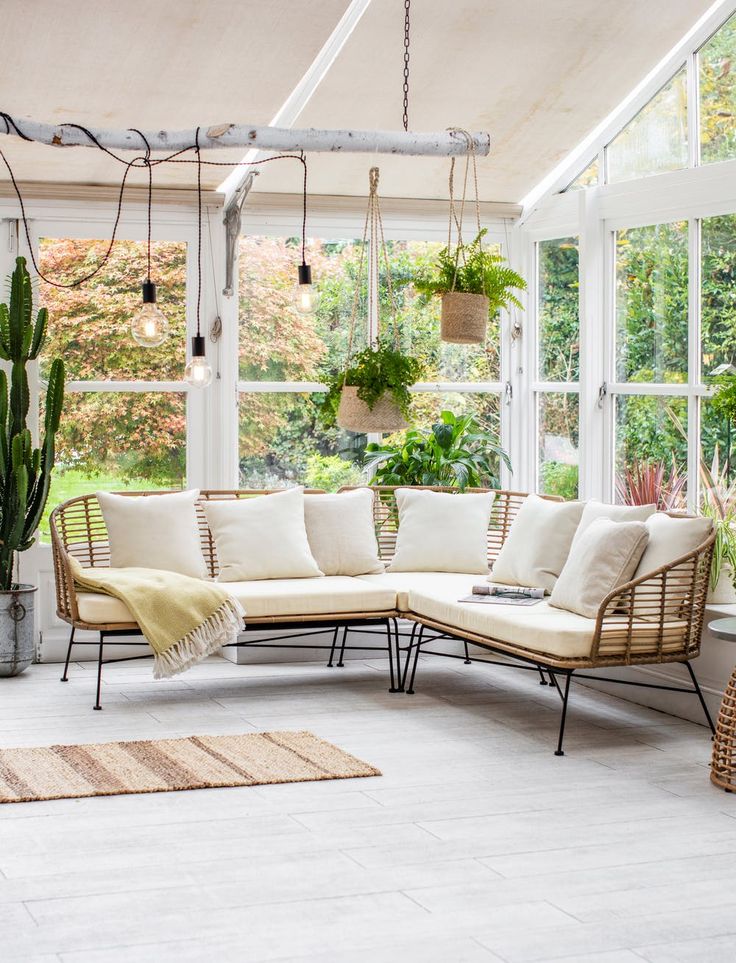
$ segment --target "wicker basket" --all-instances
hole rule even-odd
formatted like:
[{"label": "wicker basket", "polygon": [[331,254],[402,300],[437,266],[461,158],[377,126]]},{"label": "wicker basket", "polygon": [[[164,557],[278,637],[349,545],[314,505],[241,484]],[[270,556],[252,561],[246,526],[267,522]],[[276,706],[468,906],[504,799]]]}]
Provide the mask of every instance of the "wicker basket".
[{"label": "wicker basket", "polygon": [[730,792],[736,792],[736,668],[727,686],[719,712],[713,746],[711,769],[711,781],[716,785]]},{"label": "wicker basket", "polygon": [[489,309],[489,299],[484,295],[452,291],[442,295],[441,323],[441,341],[463,344],[482,344],[485,340]]},{"label": "wicker basket", "polygon": [[351,386],[343,386],[337,417],[337,424],[342,428],[358,433],[379,433],[390,432],[405,429],[408,425],[399,408],[388,392],[384,393],[371,408],[357,396],[358,388]]}]

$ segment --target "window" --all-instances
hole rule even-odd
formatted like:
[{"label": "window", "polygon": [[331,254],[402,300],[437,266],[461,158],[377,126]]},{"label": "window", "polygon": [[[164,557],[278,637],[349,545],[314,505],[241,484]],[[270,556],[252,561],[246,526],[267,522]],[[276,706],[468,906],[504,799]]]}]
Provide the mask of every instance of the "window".
[{"label": "window", "polygon": [[615,492],[618,500],[625,503],[656,501],[661,508],[681,509],[686,507],[688,458],[689,407],[689,403],[688,245],[688,222],[680,221],[625,229],[615,231],[615,382],[611,387],[615,413],[614,450]]},{"label": "window", "polygon": [[540,241],[537,245],[537,380],[536,390],[537,440],[537,488],[542,492],[574,499],[578,495],[579,424],[577,385],[579,378],[579,248],[578,237],[566,237]]},{"label": "window", "polygon": [[688,226],[686,221],[620,230],[616,234],[616,380],[623,382],[682,383],[687,381],[688,333]]},{"label": "window", "polygon": [[597,156],[588,166],[585,170],[582,171],[568,187],[567,190],[579,190],[598,185],[599,179],[599,167]]},{"label": "window", "polygon": [[642,110],[606,149],[607,179],[610,184],[652,174],[682,169],[688,167],[687,110],[687,96],[686,73],[684,67]]},{"label": "window", "polygon": [[[186,484],[186,392],[162,384],[182,379],[186,353],[186,272],[187,244],[179,241],[158,241],[153,243],[153,274],[157,282],[160,305],[170,323],[170,336],[162,346],[148,350],[137,345],[130,335],[130,320],[140,304],[140,283],[146,272],[146,245],[142,242],[119,239],[100,274],[80,288],[62,289],[41,282],[40,299],[49,309],[49,336],[38,369],[43,381],[50,360],[61,355],[66,364],[67,398],[57,442],[57,463],[41,534],[48,534],[46,518],[55,505],[68,498],[98,490],[180,488]],[[99,264],[109,242],[104,240],[48,237],[39,239],[40,269],[54,279],[71,279]]]},{"label": "window", "polygon": [[700,136],[700,157],[702,163],[711,163],[736,157],[736,62],[736,17],[731,17],[699,52]]},{"label": "window", "polygon": [[701,350],[702,378],[706,381],[716,368],[724,364],[736,364],[736,214],[704,218],[701,222],[701,248],[702,252],[701,269],[702,284],[701,293],[701,311],[702,341]]},{"label": "window", "polygon": [[[299,252],[296,238],[249,236],[240,241],[240,326],[239,441],[240,484],[249,487],[273,487],[287,483],[334,489],[360,480],[366,437],[321,425],[318,402],[324,380],[345,365],[351,316],[362,241],[310,239],[308,256],[319,297],[313,316],[299,315],[294,306],[295,268]],[[443,244],[436,241],[387,241],[397,313],[396,337],[400,346],[424,362],[426,389],[414,394],[412,421],[421,426],[430,426],[444,406],[458,412],[474,412],[498,434],[500,378],[500,339],[497,323],[491,326],[485,346],[467,346],[442,343],[439,334],[440,299],[428,300],[417,294],[411,282],[416,270],[434,258]],[[380,334],[390,338],[393,332],[384,267],[379,271]],[[367,346],[365,267],[352,352]]]}]

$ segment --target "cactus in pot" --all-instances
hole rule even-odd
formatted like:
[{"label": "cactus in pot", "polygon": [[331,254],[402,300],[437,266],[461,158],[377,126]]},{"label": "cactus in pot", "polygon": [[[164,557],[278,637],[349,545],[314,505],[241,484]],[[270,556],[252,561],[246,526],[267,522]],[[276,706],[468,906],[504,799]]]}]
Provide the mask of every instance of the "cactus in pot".
[{"label": "cactus in pot", "polygon": [[51,363],[45,405],[43,435],[40,447],[34,447],[31,431],[28,426],[30,399],[28,380],[28,364],[38,358],[45,340],[48,317],[47,310],[41,307],[34,321],[31,281],[24,258],[18,256],[11,280],[9,305],[0,304],[0,359],[6,363],[0,370],[0,676],[16,675],[32,662],[34,641],[33,608],[35,586],[15,584],[16,556],[31,547],[46,504],[55,456],[55,435],[58,430],[64,394],[64,365],[60,358]]}]

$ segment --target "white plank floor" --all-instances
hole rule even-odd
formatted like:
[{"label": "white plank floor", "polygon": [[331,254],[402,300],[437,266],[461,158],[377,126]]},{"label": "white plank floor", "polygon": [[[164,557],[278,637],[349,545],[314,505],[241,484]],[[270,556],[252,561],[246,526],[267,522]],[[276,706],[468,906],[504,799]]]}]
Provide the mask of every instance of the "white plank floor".
[{"label": "white plank floor", "polygon": [[0,746],[306,728],[382,768],[383,777],[307,784],[100,798],[0,806],[0,960],[79,963],[311,961],[315,963],[475,963],[556,960],[604,963],[736,960],[736,798],[716,790],[707,780],[710,740],[704,728],[580,687],[574,688],[564,759],[552,754],[559,698],[529,673],[424,659],[416,696],[388,695],[383,662],[354,662],[332,671],[318,664],[239,666],[214,658],[176,681],[154,683],[148,662],[107,668],[103,712],[92,712],[94,666],[77,664],[67,685],[58,683],[59,666],[40,664],[15,680],[0,680]]}]

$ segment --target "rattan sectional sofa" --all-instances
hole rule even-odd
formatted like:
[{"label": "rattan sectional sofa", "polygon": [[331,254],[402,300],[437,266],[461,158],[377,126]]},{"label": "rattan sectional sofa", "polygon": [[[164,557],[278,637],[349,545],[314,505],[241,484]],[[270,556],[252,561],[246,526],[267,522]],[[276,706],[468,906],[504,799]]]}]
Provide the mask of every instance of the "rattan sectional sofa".
[{"label": "rattan sectional sofa", "polygon": [[[420,655],[437,639],[462,640],[463,654],[437,653],[470,662],[469,643],[482,654],[471,661],[507,665],[540,673],[540,682],[554,687],[562,700],[556,753],[561,755],[572,678],[602,678],[590,672],[600,668],[684,662],[692,685],[663,687],[698,696],[711,729],[713,725],[690,662],[699,655],[714,534],[694,551],[649,574],[618,587],[601,605],[595,620],[550,606],[546,600],[524,609],[459,602],[459,598],[469,593],[478,576],[435,572],[410,572],[228,583],[229,588],[245,607],[247,626],[237,645],[297,646],[294,630],[323,634],[328,627],[332,634],[328,664],[341,664],[346,645],[368,651],[378,648],[389,653],[390,691],[413,693]],[[105,657],[105,647],[140,632],[124,604],[115,598],[76,590],[69,561],[72,556],[84,567],[110,566],[110,556],[106,528],[97,498],[87,494],[56,507],[50,519],[56,585],[58,617],[72,626],[62,682],[66,680],[74,645],[97,645],[97,695],[94,708],[99,709],[103,665],[121,659]],[[381,560],[391,562],[396,545],[398,518],[393,487],[374,487],[374,521]],[[488,562],[492,565],[527,494],[496,490],[488,532]],[[202,491],[197,509],[202,549],[210,576],[217,577],[218,565],[215,544],[201,506],[205,500],[254,498],[269,492],[257,490]],[[385,643],[356,646],[352,634],[372,632],[374,642],[376,625],[385,630]],[[253,637],[266,628],[286,633],[263,641]],[[97,633],[94,643],[74,637],[78,629]],[[482,657],[485,652],[502,658]]]}]

